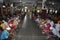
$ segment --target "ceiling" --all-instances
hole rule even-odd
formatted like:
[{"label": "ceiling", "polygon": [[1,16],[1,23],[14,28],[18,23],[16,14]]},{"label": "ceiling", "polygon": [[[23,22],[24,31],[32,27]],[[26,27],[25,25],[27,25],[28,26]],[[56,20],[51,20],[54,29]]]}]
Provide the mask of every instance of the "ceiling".
[{"label": "ceiling", "polygon": [[47,6],[51,8],[56,8],[54,9],[60,8],[60,0],[47,0],[46,3]]},{"label": "ceiling", "polygon": [[[8,3],[15,2],[27,2],[25,3],[29,2],[33,3],[34,1],[35,3],[43,0],[0,0],[0,3],[4,2]],[[55,2],[60,3],[60,0],[46,0],[49,2]]]},{"label": "ceiling", "polygon": [[36,1],[38,0],[4,0],[5,3],[14,3],[15,6],[19,6],[22,5],[27,6],[31,6],[36,5]]},{"label": "ceiling", "polygon": [[3,3],[3,0],[0,0],[0,3]]},{"label": "ceiling", "polygon": [[[0,0],[0,3],[4,3],[2,2],[9,3],[15,3],[16,6],[24,5],[25,6],[30,6],[28,7],[32,6],[36,6],[37,5],[42,6],[42,0]],[[55,7],[58,6],[60,7],[59,3],[60,5],[60,0],[47,0],[46,2],[46,6],[50,6],[48,7],[52,6],[50,7],[55,6]],[[54,4],[54,5],[51,4],[55,3]]]},{"label": "ceiling", "polygon": [[60,0],[47,0],[47,1],[58,2],[60,3]]}]

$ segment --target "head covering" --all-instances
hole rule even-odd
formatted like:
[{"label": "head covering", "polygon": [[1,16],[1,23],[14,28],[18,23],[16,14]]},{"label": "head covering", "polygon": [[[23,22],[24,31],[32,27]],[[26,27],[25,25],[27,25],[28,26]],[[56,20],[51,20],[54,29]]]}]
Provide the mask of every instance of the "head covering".
[{"label": "head covering", "polygon": [[6,30],[11,30],[11,28],[9,27],[7,27]]},{"label": "head covering", "polygon": [[50,27],[50,30],[53,30],[53,27]]},{"label": "head covering", "polygon": [[0,25],[4,30],[8,27],[3,23],[3,24]]}]

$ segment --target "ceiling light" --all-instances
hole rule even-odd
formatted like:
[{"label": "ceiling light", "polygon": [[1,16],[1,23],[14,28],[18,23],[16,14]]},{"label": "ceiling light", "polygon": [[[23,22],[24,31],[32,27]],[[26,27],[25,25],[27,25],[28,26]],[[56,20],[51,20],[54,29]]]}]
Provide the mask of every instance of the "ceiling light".
[{"label": "ceiling light", "polygon": [[24,8],[27,9],[27,7]]},{"label": "ceiling light", "polygon": [[11,4],[11,7],[13,7],[13,4]]},{"label": "ceiling light", "polygon": [[23,7],[22,10],[23,11],[24,11]]},{"label": "ceiling light", "polygon": [[53,1],[52,5],[56,4],[54,3]]},{"label": "ceiling light", "polygon": [[52,12],[52,9],[49,11]]},{"label": "ceiling light", "polygon": [[25,9],[25,12],[27,12],[27,9]]},{"label": "ceiling light", "polygon": [[37,13],[41,12],[39,11],[41,10],[37,10]]},{"label": "ceiling light", "polygon": [[55,10],[55,13],[57,13],[57,10]]},{"label": "ceiling light", "polygon": [[7,6],[3,5],[3,9],[4,8]]}]

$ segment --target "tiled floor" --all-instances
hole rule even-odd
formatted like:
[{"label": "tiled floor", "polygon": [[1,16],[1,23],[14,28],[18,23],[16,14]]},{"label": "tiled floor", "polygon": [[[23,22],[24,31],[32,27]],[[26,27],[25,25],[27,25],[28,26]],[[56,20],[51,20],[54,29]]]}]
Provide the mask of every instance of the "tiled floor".
[{"label": "tiled floor", "polygon": [[16,35],[16,40],[46,40],[46,36],[45,36],[42,34],[40,29],[39,29],[37,24],[32,20],[31,19],[29,15],[26,15],[23,21],[22,26],[19,26],[23,28],[19,29],[19,33],[18,31]]}]

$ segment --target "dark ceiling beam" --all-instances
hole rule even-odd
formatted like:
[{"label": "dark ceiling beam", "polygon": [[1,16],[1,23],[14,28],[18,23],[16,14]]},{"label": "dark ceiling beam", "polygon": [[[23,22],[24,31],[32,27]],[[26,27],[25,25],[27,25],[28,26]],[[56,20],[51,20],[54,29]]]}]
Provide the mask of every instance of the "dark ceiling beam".
[{"label": "dark ceiling beam", "polygon": [[46,0],[48,1],[60,3],[60,0]]}]

